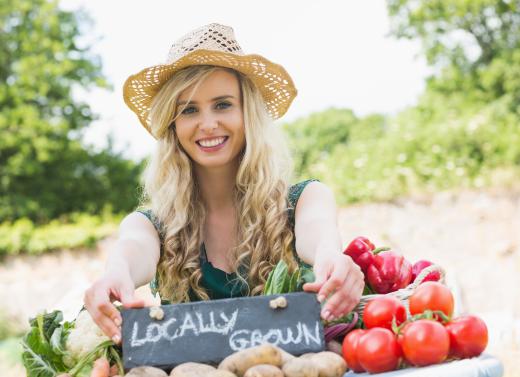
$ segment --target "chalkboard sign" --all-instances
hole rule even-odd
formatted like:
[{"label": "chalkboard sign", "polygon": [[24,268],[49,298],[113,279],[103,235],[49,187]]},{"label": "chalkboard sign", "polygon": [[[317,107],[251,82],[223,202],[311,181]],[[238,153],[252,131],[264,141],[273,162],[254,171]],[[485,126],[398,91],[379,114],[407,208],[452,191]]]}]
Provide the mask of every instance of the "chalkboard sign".
[{"label": "chalkboard sign", "polygon": [[[323,327],[320,318],[320,306],[315,294],[301,292],[281,295],[246,297],[160,306],[165,315],[161,320],[150,318],[150,308],[122,310],[122,339],[123,361],[126,370],[141,365],[154,366],[168,371],[178,364],[189,361],[215,364],[236,351],[265,343],[271,343],[295,355],[311,352],[318,352],[324,349]],[[283,295],[287,303],[286,307],[273,309],[270,305],[271,300]]]}]

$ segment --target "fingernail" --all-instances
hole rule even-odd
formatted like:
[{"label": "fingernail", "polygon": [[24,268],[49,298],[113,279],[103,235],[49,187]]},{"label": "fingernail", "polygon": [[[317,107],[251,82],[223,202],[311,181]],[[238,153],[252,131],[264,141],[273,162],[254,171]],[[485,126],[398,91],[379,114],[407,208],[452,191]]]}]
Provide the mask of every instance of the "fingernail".
[{"label": "fingernail", "polygon": [[323,295],[318,295],[317,299],[320,303],[324,301],[323,300],[325,299],[325,296]]},{"label": "fingernail", "polygon": [[113,342],[115,343],[119,343],[120,339],[120,336],[118,335],[114,335],[112,338]]},{"label": "fingernail", "polygon": [[120,318],[116,318],[115,317],[114,322],[117,326],[121,326],[121,320]]},{"label": "fingernail", "polygon": [[328,318],[330,314],[331,313],[327,310],[326,310],[322,312],[322,317],[326,320],[328,320]]}]

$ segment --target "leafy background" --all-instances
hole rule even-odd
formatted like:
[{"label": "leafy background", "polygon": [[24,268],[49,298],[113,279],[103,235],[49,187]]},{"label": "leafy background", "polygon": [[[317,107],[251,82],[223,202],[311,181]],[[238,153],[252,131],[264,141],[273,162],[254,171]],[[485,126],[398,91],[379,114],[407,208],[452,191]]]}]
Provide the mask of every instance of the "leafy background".
[{"label": "leafy background", "polygon": [[[295,180],[311,177],[320,178],[335,190],[338,206],[345,208],[394,202],[407,198],[446,192],[505,190],[511,194],[519,191],[520,169],[520,2],[497,0],[450,1],[446,0],[386,0],[394,38],[419,40],[432,72],[417,103],[395,115],[376,114],[360,117],[348,108],[333,108],[282,124],[293,152],[296,176]],[[82,37],[89,32],[91,21],[86,13],[63,11],[56,1],[36,0],[0,0],[0,256],[3,263],[27,255],[43,255],[64,250],[94,249],[99,241],[113,234],[121,217],[138,205],[140,191],[139,180],[145,161],[131,161],[115,151],[111,142],[106,148],[94,150],[81,142],[84,132],[96,118],[88,104],[74,99],[75,88],[111,87],[102,73],[102,63]],[[8,360],[17,360],[16,338],[26,327],[25,319],[13,319],[0,307],[0,356]]]}]

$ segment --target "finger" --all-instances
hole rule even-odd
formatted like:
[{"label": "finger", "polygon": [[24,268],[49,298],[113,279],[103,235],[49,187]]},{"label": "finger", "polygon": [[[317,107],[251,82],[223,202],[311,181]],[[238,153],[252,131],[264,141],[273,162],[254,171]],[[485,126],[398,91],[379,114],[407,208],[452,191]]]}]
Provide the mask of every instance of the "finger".
[{"label": "finger", "polygon": [[[307,292],[318,292],[327,279],[329,274],[328,273],[327,269],[319,267],[320,266],[315,266],[314,269],[315,277],[315,281],[311,283],[307,283],[303,285],[303,290]],[[319,296],[318,294],[318,301],[322,302],[325,298],[326,297]]]},{"label": "finger", "polygon": [[95,320],[95,321],[101,329],[105,335],[111,338],[115,342],[113,343],[119,344],[121,337],[121,333],[120,329],[112,319],[108,316],[101,312]]},{"label": "finger", "polygon": [[93,369],[90,377],[109,377],[110,367],[108,360],[105,358],[100,358],[95,361]]},{"label": "finger", "polygon": [[346,280],[344,285],[336,291],[336,292],[327,302],[323,310],[331,313],[331,319],[342,317],[352,310],[359,302],[362,290],[362,283],[351,277]]},{"label": "finger", "polygon": [[337,289],[342,286],[347,276],[347,272],[344,266],[340,265],[336,265],[334,269],[331,274],[323,285],[319,291],[318,295],[326,298],[330,296]]},{"label": "finger", "polygon": [[115,324],[116,326],[120,326],[122,323],[122,319],[121,315],[119,311],[113,303],[109,301],[106,301],[98,305],[99,310],[106,316],[110,318]]},{"label": "finger", "polygon": [[126,289],[121,291],[121,304],[126,308],[143,308],[145,303],[143,299],[139,299],[135,297],[134,292],[133,290],[126,290]]},{"label": "finger", "polygon": [[[334,272],[329,281],[334,280],[330,285],[330,289],[335,289],[334,293],[329,299],[323,309],[323,318],[328,320],[339,317],[341,313],[338,309],[344,303],[347,301],[353,301],[353,295],[357,296],[357,291],[359,284],[359,276],[352,270],[345,278],[341,275],[347,271],[338,270],[338,272]],[[325,285],[322,289],[328,289]]]}]

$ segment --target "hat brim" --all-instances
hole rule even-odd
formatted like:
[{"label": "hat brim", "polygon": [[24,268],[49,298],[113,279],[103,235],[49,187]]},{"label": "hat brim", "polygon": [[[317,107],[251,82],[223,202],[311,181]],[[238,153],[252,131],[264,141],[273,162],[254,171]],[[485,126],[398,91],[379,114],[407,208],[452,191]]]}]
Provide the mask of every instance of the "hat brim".
[{"label": "hat brim", "polygon": [[260,91],[266,104],[267,111],[273,119],[277,119],[284,115],[298,93],[290,76],[284,68],[259,55],[252,54],[246,55],[240,55],[219,51],[199,49],[190,53],[170,64],[157,65],[146,68],[128,78],[125,82],[123,88],[123,95],[125,103],[138,117],[141,123],[149,133],[156,138],[161,137],[152,133],[149,116],[151,105],[155,96],[166,82],[178,71],[189,66],[198,65],[211,65],[230,68],[245,74],[253,81]]}]

